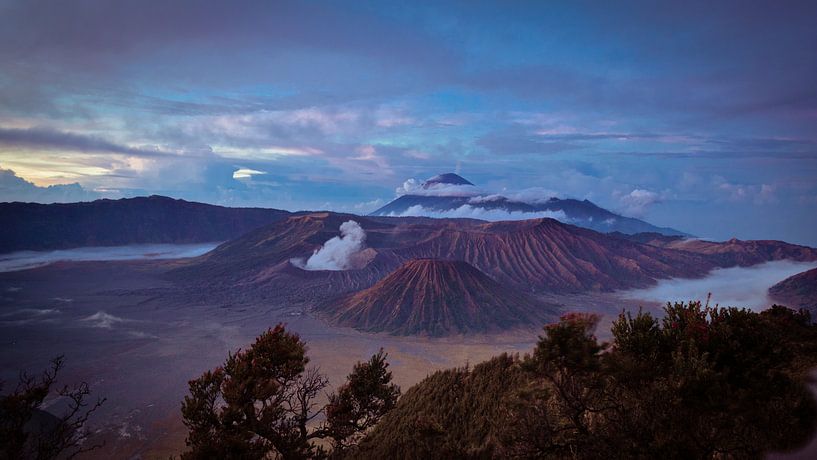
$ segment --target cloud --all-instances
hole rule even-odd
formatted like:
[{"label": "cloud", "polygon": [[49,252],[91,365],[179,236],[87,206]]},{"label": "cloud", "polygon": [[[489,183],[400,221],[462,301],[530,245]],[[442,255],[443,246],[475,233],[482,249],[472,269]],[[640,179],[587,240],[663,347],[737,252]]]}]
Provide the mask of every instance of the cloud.
[{"label": "cloud", "polygon": [[98,312],[80,320],[89,323],[92,327],[110,329],[115,325],[120,323],[134,321],[116,316],[107,313],[103,311]]},{"label": "cloud", "polygon": [[516,201],[533,204],[540,204],[546,202],[552,198],[562,196],[559,192],[549,189],[541,187],[532,187],[513,192],[507,193],[504,196],[513,201]]},{"label": "cloud", "polygon": [[[815,94],[815,2],[795,2],[782,9],[770,3],[754,3],[738,18],[730,6],[694,1],[668,8],[631,11],[600,3],[575,14],[572,6],[535,6],[513,9],[494,4],[467,5],[445,2],[386,11],[377,4],[247,2],[240,9],[218,1],[201,8],[189,0],[171,3],[86,1],[80,2],[0,2],[0,121],[6,141],[0,149],[0,163],[29,179],[69,177],[87,189],[112,190],[124,196],[155,193],[214,203],[307,209],[330,198],[346,206],[388,193],[395,187],[382,173],[393,171],[398,178],[449,169],[463,161],[465,170],[494,181],[510,181],[514,188],[542,185],[616,209],[613,189],[627,193],[637,188],[660,191],[668,202],[651,210],[651,216],[668,224],[685,211],[684,202],[697,201],[706,212],[725,214],[723,232],[761,228],[774,237],[772,219],[752,218],[731,200],[745,204],[778,202],[795,219],[787,228],[804,235],[816,224],[810,199],[817,193],[814,134]],[[730,184],[717,191],[709,182],[670,194],[662,192],[684,169],[702,175],[728,172]],[[264,188],[259,176],[234,180],[235,165],[270,173],[262,177],[282,185]],[[606,176],[568,174],[578,162],[591,163]],[[181,154],[167,159],[146,157],[164,152],[209,152],[212,157],[197,160]],[[728,142],[736,133],[751,133],[757,140]],[[206,172],[215,164],[228,166],[218,178]],[[709,231],[707,223],[690,223],[692,233]],[[142,168],[126,163],[125,156],[146,160]],[[797,180],[809,186],[788,197]],[[357,150],[373,145],[373,155]]]},{"label": "cloud", "polygon": [[765,183],[760,185],[732,183],[719,176],[713,177],[713,184],[717,193],[724,199],[731,202],[751,202],[757,205],[762,205],[776,203],[778,202],[777,193],[777,187]]},{"label": "cloud", "polygon": [[776,195],[776,187],[768,184],[762,184],[758,193],[754,201],[758,204],[762,204],[775,203],[778,201]]},{"label": "cloud", "polygon": [[499,192],[493,192],[474,185],[464,185],[437,183],[426,184],[428,183],[411,178],[407,180],[395,190],[396,196],[411,195],[420,196],[453,197],[469,198],[468,202],[472,204],[479,204],[506,199],[512,201],[533,204],[545,203],[552,198],[562,196],[559,192],[541,187],[530,187],[515,191],[503,190]]},{"label": "cloud", "polygon": [[431,210],[419,205],[412,206],[402,213],[390,213],[389,216],[394,217],[407,217],[411,216],[420,217],[447,218],[466,218],[492,221],[525,220],[539,218],[552,218],[568,224],[570,221],[563,211],[545,211],[529,212],[509,211],[502,209],[487,209],[482,207],[465,204],[455,209],[443,211]]},{"label": "cloud", "polygon": [[60,309],[47,309],[25,308],[15,310],[11,310],[0,314],[0,324],[9,325],[23,325],[33,323],[55,323],[59,322],[57,316],[61,314]]},{"label": "cloud", "polygon": [[627,298],[662,303],[672,301],[703,300],[711,293],[713,302],[725,306],[743,307],[758,310],[768,308],[772,303],[768,296],[768,289],[775,284],[791,276],[815,267],[815,262],[799,262],[783,260],[769,262],[751,267],[736,267],[713,270],[707,277],[696,279],[679,279],[659,280],[655,286],[645,289],[625,291],[620,293]]},{"label": "cloud", "polygon": [[549,155],[580,148],[580,146],[572,143],[558,140],[552,141],[540,136],[514,130],[513,132],[501,133],[490,133],[480,138],[476,143],[492,153],[499,155],[514,155],[537,154]]},{"label": "cloud", "polygon": [[386,201],[380,198],[378,198],[373,200],[365,202],[357,203],[352,207],[358,212],[362,212],[367,213],[381,207]]},{"label": "cloud", "polygon": [[620,204],[623,208],[624,214],[635,217],[643,217],[649,207],[662,201],[661,196],[655,192],[643,189],[635,189],[626,194],[614,193],[614,197],[617,197]]},{"label": "cloud", "polygon": [[423,181],[411,178],[407,180],[399,187],[395,190],[396,196],[408,195],[431,196],[466,197],[477,196],[482,193],[481,189],[472,185],[464,185],[437,183],[427,184]]},{"label": "cloud", "polygon": [[302,259],[291,259],[292,264],[305,270],[331,270],[335,271],[344,270],[356,267],[360,261],[357,257],[364,248],[366,233],[356,221],[350,220],[340,224],[340,236],[336,236],[325,242],[321,248],[314,251],[312,255],[304,263]]},{"label": "cloud", "polygon": [[169,154],[153,149],[134,148],[114,143],[98,137],[87,135],[82,135],[45,128],[30,128],[24,129],[10,128],[0,128],[0,146],[9,147],[58,150],[63,151],[75,151],[95,153],[117,153],[135,156],[165,156]]},{"label": "cloud", "polygon": [[240,168],[233,173],[233,179],[247,179],[251,178],[256,175],[264,175],[268,172],[246,168]]},{"label": "cloud", "polygon": [[85,201],[89,201],[100,198],[100,194],[84,189],[79,183],[52,185],[45,187],[38,186],[16,175],[14,170],[0,168],[0,202],[10,202],[15,201],[26,202],[55,203]]},{"label": "cloud", "polygon": [[[378,153],[376,147],[372,145],[362,145],[356,149],[357,156],[351,157],[350,159],[357,162],[366,162],[370,165],[362,167],[365,169],[370,169],[373,173],[377,173],[379,175],[392,175],[394,171],[393,171],[385,157],[384,157]],[[353,167],[353,169],[359,169],[359,167]]]}]

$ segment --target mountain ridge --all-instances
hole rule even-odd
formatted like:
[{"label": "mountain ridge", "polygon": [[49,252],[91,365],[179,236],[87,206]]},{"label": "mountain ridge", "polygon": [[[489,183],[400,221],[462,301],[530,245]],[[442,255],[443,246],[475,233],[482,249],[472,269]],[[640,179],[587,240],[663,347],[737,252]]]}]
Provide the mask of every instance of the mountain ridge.
[{"label": "mountain ridge", "polygon": [[[193,281],[200,279],[228,287],[235,284],[263,286],[283,292],[297,292],[311,298],[341,294],[368,288],[408,260],[427,258],[465,261],[498,282],[532,293],[573,293],[591,291],[600,292],[650,286],[658,280],[676,277],[691,278],[703,276],[715,268],[727,266],[734,259],[729,253],[711,254],[656,246],[567,224],[548,218],[519,221],[489,222],[470,220],[364,217],[326,212],[290,216],[286,219],[258,229],[223,245],[210,253],[184,262],[169,275]],[[351,219],[359,223],[366,233],[367,265],[358,269],[337,271],[305,271],[288,262],[294,258],[306,258],[330,239],[338,236],[340,224]],[[817,260],[817,250],[779,243],[776,251],[761,251],[751,258],[759,263],[769,258],[791,254],[801,260]]]},{"label": "mountain ridge", "polygon": [[136,244],[163,243],[178,244],[223,241],[235,238],[251,230],[279,220],[292,213],[282,210],[258,208],[231,208],[152,195],[148,197],[125,198],[116,200],[102,199],[88,202],[47,204],[14,202],[0,203],[0,253],[25,250],[49,250],[88,246],[115,246]]},{"label": "mountain ridge", "polygon": [[[482,196],[475,190],[468,191],[462,186],[474,186],[471,182],[454,173],[446,173],[430,178],[421,185],[423,192],[403,194],[368,215],[371,216],[403,216],[430,214],[448,215],[455,216],[462,213],[464,218],[471,214],[474,219],[491,212],[508,213],[507,218],[521,217],[525,218],[524,214],[530,214],[529,218],[535,218],[537,214],[551,214],[550,217],[556,217],[561,212],[564,216],[565,223],[576,225],[602,232],[619,232],[629,234],[651,232],[674,236],[692,236],[684,232],[672,228],[656,226],[642,220],[617,214],[603,208],[588,200],[551,197],[545,200],[532,202],[517,200],[496,194]],[[446,186],[455,186],[450,191]]]}]

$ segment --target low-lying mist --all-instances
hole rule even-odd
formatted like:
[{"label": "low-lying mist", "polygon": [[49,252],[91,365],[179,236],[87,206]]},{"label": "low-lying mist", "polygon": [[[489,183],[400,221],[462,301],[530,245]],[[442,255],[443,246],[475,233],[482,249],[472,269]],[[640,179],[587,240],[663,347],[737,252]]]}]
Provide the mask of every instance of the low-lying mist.
[{"label": "low-lying mist", "polygon": [[0,254],[0,272],[6,272],[24,270],[43,266],[60,261],[101,261],[151,259],[170,259],[195,257],[203,254],[215,248],[220,243],[199,243],[197,244],[159,244],[106,247],[87,247],[43,252],[35,251],[23,251],[4,254]]},{"label": "low-lying mist", "polygon": [[661,280],[654,287],[621,292],[622,296],[629,299],[663,303],[669,301],[705,300],[708,294],[712,294],[710,305],[718,304],[723,307],[731,306],[747,308],[758,311],[769,307],[772,303],[768,296],[768,289],[775,284],[793,275],[817,267],[817,262],[797,262],[784,260],[769,262],[751,267],[737,267],[713,270],[707,277],[699,279],[677,279]]},{"label": "low-lying mist", "polygon": [[415,205],[410,207],[403,212],[388,214],[392,217],[420,217],[443,218],[466,218],[493,221],[524,220],[540,218],[552,218],[567,223],[571,222],[563,211],[539,211],[533,212],[511,211],[503,209],[495,209],[485,208],[478,205],[464,204],[458,208],[449,210],[441,211],[426,208],[420,205]]}]

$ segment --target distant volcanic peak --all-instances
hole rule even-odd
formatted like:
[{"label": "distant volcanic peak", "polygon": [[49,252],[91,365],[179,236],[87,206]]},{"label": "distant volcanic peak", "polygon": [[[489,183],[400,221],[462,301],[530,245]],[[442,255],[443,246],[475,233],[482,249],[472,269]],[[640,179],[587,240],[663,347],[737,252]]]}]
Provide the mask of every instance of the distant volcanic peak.
[{"label": "distant volcanic peak", "polygon": [[423,187],[427,189],[437,184],[460,185],[474,185],[474,184],[460,176],[454,173],[443,173],[430,178],[424,182]]},{"label": "distant volcanic peak", "polygon": [[390,274],[370,288],[347,297],[339,303],[331,303],[322,308],[336,323],[363,330],[399,334],[414,334],[443,335],[455,333],[480,332],[523,325],[538,326],[542,319],[555,315],[555,309],[548,310],[529,298],[498,283],[465,261],[424,258],[408,260]]},{"label": "distant volcanic peak", "polygon": [[554,192],[536,187],[505,195],[488,191],[453,173],[445,173],[431,178],[421,184],[416,179],[409,179],[396,189],[397,198],[369,214],[373,216],[452,218],[466,218],[490,221],[520,220],[542,217],[551,217],[576,225],[606,233],[616,231],[627,234],[654,232],[670,235],[688,235],[675,229],[658,227],[638,219],[619,215],[598,206],[588,200],[553,197]]}]

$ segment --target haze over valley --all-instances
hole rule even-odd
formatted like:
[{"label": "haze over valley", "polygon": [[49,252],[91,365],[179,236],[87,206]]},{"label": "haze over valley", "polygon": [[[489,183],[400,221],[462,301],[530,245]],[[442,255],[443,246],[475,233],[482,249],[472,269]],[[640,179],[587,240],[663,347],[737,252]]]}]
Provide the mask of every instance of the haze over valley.
[{"label": "haze over valley", "polygon": [[817,458],[817,110],[817,2],[475,2],[135,1],[8,1],[0,9],[0,459],[384,459]]}]

